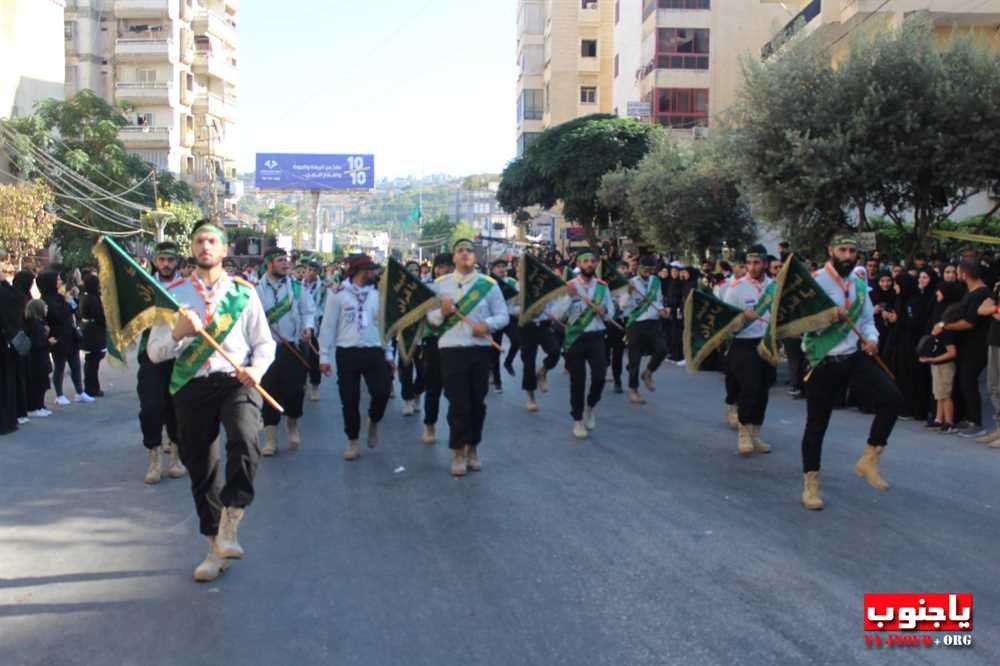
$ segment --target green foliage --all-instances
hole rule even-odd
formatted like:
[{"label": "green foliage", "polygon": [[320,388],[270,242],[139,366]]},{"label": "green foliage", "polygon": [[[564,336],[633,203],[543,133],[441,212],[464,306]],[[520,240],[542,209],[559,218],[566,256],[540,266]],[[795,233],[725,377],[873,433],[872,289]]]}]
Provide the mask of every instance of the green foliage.
[{"label": "green foliage", "polygon": [[474,228],[466,222],[460,222],[453,226],[447,249],[450,249],[454,243],[461,239],[475,240],[477,234]]},{"label": "green foliage", "polygon": [[565,219],[580,223],[587,231],[590,242],[594,245],[595,229],[603,224],[609,212],[598,200],[597,193],[604,175],[616,169],[634,167],[649,150],[659,130],[658,126],[604,114],[596,114],[567,122],[542,132],[525,152],[524,156],[510,163],[504,171],[497,200],[507,212],[516,213],[525,208],[537,205],[547,209],[562,201]]},{"label": "green foliage", "polygon": [[[26,177],[42,177],[43,167],[51,172],[44,158],[32,152],[32,147],[114,195],[132,189],[141,181],[147,180],[122,198],[137,204],[154,207],[152,183],[148,177],[153,167],[139,158],[126,152],[116,134],[127,122],[119,111],[89,90],[85,90],[66,100],[47,99],[39,103],[34,114],[5,121],[6,126],[20,134],[12,143],[18,156],[13,162],[18,173]],[[99,195],[71,181],[63,174],[56,183],[50,183],[56,194],[56,202],[69,218],[91,228],[109,231],[124,231],[123,227],[109,219],[108,210],[140,223],[137,211],[109,198],[94,202]],[[54,228],[53,239],[60,249],[65,266],[75,267],[94,263],[90,250],[96,239],[94,233],[60,224]],[[168,172],[157,172],[158,195],[162,203],[191,202],[191,188]]]},{"label": "green foliage", "polygon": [[296,208],[283,202],[276,202],[272,208],[264,210],[258,214],[258,219],[260,223],[264,225],[266,232],[273,235],[294,235],[300,226],[299,214]]},{"label": "green foliage", "polygon": [[869,230],[866,208],[875,207],[898,228],[908,254],[923,244],[930,230],[940,227],[970,196],[996,182],[1000,170],[992,152],[1000,137],[1000,60],[991,52],[956,33],[946,49],[936,48],[932,24],[920,17],[910,17],[899,32],[885,32],[853,40],[848,56],[834,68],[827,50],[808,39],[789,45],[780,57],[764,64],[748,62],[731,148],[761,213],[784,224],[788,237],[824,238],[853,214]]}]

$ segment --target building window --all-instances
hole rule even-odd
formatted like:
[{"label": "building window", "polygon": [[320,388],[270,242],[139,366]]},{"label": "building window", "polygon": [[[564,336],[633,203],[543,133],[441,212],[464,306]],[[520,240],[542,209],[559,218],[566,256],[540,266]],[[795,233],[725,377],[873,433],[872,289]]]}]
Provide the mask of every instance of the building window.
[{"label": "building window", "polygon": [[64,23],[64,35],[65,41],[72,41],[74,37],[75,31],[75,23],[68,21]]},{"label": "building window", "polygon": [[708,123],[709,89],[666,88],[656,90],[654,100],[654,119],[660,124],[668,127],[683,128],[706,127]]},{"label": "building window", "polygon": [[544,105],[545,113],[549,113],[551,110],[551,101],[550,84],[546,82],[545,86],[544,99]]},{"label": "building window", "polygon": [[136,83],[156,83],[156,69],[140,69],[136,69],[136,77],[135,79]]},{"label": "building window", "polygon": [[614,25],[618,25],[620,21],[620,4],[621,0],[615,0],[614,11]]},{"label": "building window", "polygon": [[662,28],[657,30],[657,67],[661,69],[709,69],[710,40],[710,31],[706,29]]},{"label": "building window", "polygon": [[580,88],[580,103],[585,104],[597,104],[597,88],[590,86],[584,86]]},{"label": "building window", "polygon": [[615,54],[614,59],[614,78],[618,78],[620,71],[620,61],[619,54]]},{"label": "building window", "polygon": [[658,9],[675,9],[706,10],[711,9],[711,0],[644,0],[644,6],[643,18],[647,18]]},{"label": "building window", "polygon": [[541,134],[537,132],[525,132],[518,135],[517,157],[523,156],[524,152],[538,137]]},{"label": "building window", "polygon": [[588,58],[596,58],[597,56],[598,45],[597,40],[583,39],[585,40],[581,40],[581,57]]},{"label": "building window", "polygon": [[581,0],[581,9],[597,9],[598,4],[597,0]]},{"label": "building window", "polygon": [[543,116],[543,91],[536,89],[524,89],[518,100],[518,120],[519,124],[523,120],[541,120]]}]

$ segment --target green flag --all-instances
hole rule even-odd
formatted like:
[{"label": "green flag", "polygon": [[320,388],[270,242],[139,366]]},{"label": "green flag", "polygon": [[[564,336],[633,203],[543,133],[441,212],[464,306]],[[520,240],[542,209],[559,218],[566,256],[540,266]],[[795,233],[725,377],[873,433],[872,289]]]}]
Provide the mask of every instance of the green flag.
[{"label": "green flag", "polygon": [[380,330],[383,340],[388,341],[399,333],[419,322],[426,315],[427,311],[439,305],[434,291],[419,279],[408,272],[402,264],[390,257],[383,272],[379,287],[380,309]]},{"label": "green flag", "polygon": [[106,317],[109,355],[124,363],[125,351],[142,332],[158,322],[173,322],[173,315],[181,308],[172,296],[146,271],[133,260],[124,250],[108,237],[101,236],[92,251],[98,262],[100,275],[101,295]]},{"label": "green flag", "polygon": [[397,347],[401,363],[407,365],[411,362],[417,347],[421,340],[420,332],[425,324],[422,320],[417,322],[399,332],[397,336]]},{"label": "green flag", "polygon": [[501,291],[504,300],[507,301],[517,297],[519,292],[516,287],[506,281],[506,279],[494,278]]},{"label": "green flag", "polygon": [[598,272],[598,276],[607,283],[610,290],[613,294],[617,294],[629,287],[629,281],[619,272],[615,266],[602,259],[599,265]]},{"label": "green flag", "polygon": [[718,299],[709,293],[693,289],[689,293],[684,309],[683,347],[686,367],[689,372],[695,372],[708,356],[732,336],[744,327],[745,323],[741,310]]},{"label": "green flag", "polygon": [[566,282],[544,264],[540,259],[529,253],[525,252],[521,257],[518,270],[520,315],[519,324],[524,326],[538,315],[547,303],[566,294]]},{"label": "green flag", "polygon": [[777,340],[796,336],[828,327],[838,319],[838,307],[820,285],[814,279],[806,266],[792,254],[787,260],[775,281],[774,303],[771,308],[772,313],[766,334],[758,350],[762,357],[776,365],[777,361]]}]

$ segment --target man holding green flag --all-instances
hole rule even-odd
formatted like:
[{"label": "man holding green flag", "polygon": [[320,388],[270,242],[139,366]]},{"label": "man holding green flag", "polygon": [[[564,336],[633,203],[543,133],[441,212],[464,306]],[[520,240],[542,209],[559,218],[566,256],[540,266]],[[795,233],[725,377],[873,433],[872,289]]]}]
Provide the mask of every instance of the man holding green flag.
[{"label": "man holding green flag", "polygon": [[[596,277],[597,260],[593,252],[585,250],[576,254],[576,264],[580,271],[579,276],[566,284],[566,294],[556,306],[557,318],[567,317],[567,321],[563,346],[570,375],[570,399],[573,422],[573,434],[578,439],[585,439],[596,426],[595,407],[600,401],[606,379],[607,357],[604,341],[605,329],[605,318],[614,317],[614,308],[609,285]],[[591,375],[590,391],[586,391],[587,368],[589,364]]]},{"label": "man holding green flag", "polygon": [[655,273],[657,262],[656,257],[648,255],[640,258],[638,274],[629,281],[627,313],[625,324],[628,345],[629,401],[635,404],[643,404],[647,401],[639,393],[640,368],[642,355],[652,355],[647,367],[641,374],[642,381],[649,391],[656,391],[652,376],[662,363],[668,353],[661,320],[667,318],[660,279]]},{"label": "man holding green flag", "polygon": [[903,397],[896,385],[872,358],[878,354],[878,331],[874,323],[873,308],[866,283],[852,274],[857,261],[858,242],[853,230],[834,234],[828,246],[829,259],[814,279],[840,309],[840,320],[822,330],[803,335],[803,348],[812,369],[806,379],[807,419],[802,444],[804,483],[802,503],[807,510],[819,510],[824,506],[820,493],[819,472],[823,440],[836,399],[847,387],[863,407],[875,414],[864,452],[854,467],[856,473],[878,490],[887,490],[889,486],[880,475],[879,462],[903,404]]},{"label": "man holding green flag", "polygon": [[[181,308],[174,324],[159,323],[152,328],[147,349],[150,360],[158,364],[174,358],[170,390],[174,398],[181,458],[191,477],[191,488],[202,531],[209,543],[209,554],[193,573],[197,581],[213,581],[227,568],[229,558],[241,559],[245,554],[237,539],[237,526],[254,498],[254,480],[259,458],[258,440],[261,426],[261,398],[255,390],[274,358],[275,348],[264,309],[252,285],[241,278],[228,276],[221,266],[227,250],[226,230],[207,220],[201,220],[192,232],[192,250],[197,268],[189,279],[176,283],[169,292]],[[222,427],[226,433],[226,470],[221,494],[216,488],[220,473],[218,460],[212,457],[212,444]],[[203,329],[239,367],[235,371],[226,357],[197,334]]]}]

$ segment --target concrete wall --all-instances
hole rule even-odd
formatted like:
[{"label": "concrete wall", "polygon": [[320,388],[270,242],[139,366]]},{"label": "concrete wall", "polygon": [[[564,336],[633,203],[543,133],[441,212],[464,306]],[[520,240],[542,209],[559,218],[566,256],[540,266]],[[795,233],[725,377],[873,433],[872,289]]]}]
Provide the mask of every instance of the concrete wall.
[{"label": "concrete wall", "polygon": [[64,2],[60,0],[1,0],[0,5],[0,117],[30,115],[36,102],[49,97],[62,98],[65,72],[63,25]]}]

